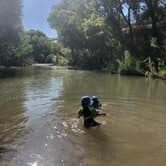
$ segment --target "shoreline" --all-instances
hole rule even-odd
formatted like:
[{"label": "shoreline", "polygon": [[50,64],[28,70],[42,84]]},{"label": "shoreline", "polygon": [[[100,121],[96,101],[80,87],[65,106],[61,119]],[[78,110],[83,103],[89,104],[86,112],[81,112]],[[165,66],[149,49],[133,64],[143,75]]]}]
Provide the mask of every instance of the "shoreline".
[{"label": "shoreline", "polygon": [[[87,69],[83,69],[75,66],[63,65],[65,66],[60,65],[56,65],[52,63],[33,63],[35,64],[24,66],[12,66],[8,67],[4,66],[0,66],[0,71],[1,73],[4,72],[8,71],[9,72],[14,70],[23,68],[32,66],[33,67],[51,67],[64,68],[76,70],[85,70]],[[157,79],[166,80],[166,75],[162,76],[155,74],[153,74],[150,76],[147,75],[142,73],[141,74],[139,73],[115,73],[108,71],[104,70],[106,71],[96,70],[88,70],[91,71],[95,71],[107,73],[116,74],[124,76],[138,76],[142,77],[149,78]]]}]

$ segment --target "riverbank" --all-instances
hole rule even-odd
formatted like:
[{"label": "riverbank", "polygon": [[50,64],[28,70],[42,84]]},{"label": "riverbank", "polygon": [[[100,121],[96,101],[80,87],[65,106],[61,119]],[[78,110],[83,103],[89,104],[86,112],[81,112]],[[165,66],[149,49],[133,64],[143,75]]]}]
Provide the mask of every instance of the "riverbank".
[{"label": "riverbank", "polygon": [[[158,73],[157,73],[152,74],[148,72],[144,73],[142,72],[128,71],[123,72],[125,71],[123,71],[119,73],[118,72],[114,72],[107,70],[102,70],[102,72],[114,74],[117,74],[129,76],[139,76],[149,78],[157,79],[166,80],[166,71],[164,70]],[[56,65],[52,63],[35,63],[30,66],[35,67],[41,67],[45,68],[50,67],[48,68],[55,66],[53,67],[60,68],[64,68],[78,70],[86,70],[88,69],[84,69],[77,66],[63,65],[65,66],[60,65]],[[14,74],[17,70],[22,69],[26,67],[29,67],[27,66],[9,66],[11,67],[0,66],[0,77],[5,76],[6,73],[9,76]],[[101,72],[101,70],[92,70],[94,71]]]},{"label": "riverbank", "polygon": [[166,75],[161,76],[159,75],[155,75],[155,74],[151,76],[155,79],[157,79],[166,80]]},{"label": "riverbank", "polygon": [[133,76],[142,76],[143,77],[157,79],[166,80],[166,74],[162,75],[158,74],[148,74],[144,73],[146,74],[138,73],[120,73],[120,75]]}]

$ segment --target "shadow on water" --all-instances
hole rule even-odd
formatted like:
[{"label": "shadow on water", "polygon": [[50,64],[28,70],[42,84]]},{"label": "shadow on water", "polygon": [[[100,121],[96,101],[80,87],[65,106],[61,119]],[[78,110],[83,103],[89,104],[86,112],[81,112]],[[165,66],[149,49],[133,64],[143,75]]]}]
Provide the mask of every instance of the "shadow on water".
[{"label": "shadow on water", "polygon": [[44,66],[35,66],[19,67],[4,68],[0,68],[0,78],[13,78],[17,77],[17,78],[21,77],[25,77],[37,74],[39,74],[45,71],[45,70],[49,71],[47,70],[54,70],[50,67],[52,66],[48,66],[46,65]]},{"label": "shadow on water", "polygon": [[28,120],[28,118],[24,116],[24,112],[26,111],[23,104],[26,99],[25,100],[24,85],[24,81],[21,79],[18,80],[13,78],[14,79],[0,79],[1,94],[0,95],[0,153],[1,161],[0,159],[1,164],[6,160],[10,160],[16,155],[18,146],[23,142],[18,140],[22,139],[27,133],[26,124]]},{"label": "shadow on water", "polygon": [[0,72],[0,78],[13,78],[18,77],[16,78],[20,77],[32,75],[34,72],[34,68],[30,67],[13,67],[9,68],[4,68],[2,69],[1,67]]}]

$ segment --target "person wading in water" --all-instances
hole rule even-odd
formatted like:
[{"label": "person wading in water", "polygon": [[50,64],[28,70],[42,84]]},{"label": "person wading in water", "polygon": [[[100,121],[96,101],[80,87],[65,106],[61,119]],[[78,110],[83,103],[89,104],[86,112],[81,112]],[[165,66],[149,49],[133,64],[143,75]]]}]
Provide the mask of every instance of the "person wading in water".
[{"label": "person wading in water", "polygon": [[92,99],[88,96],[83,96],[81,99],[81,103],[82,107],[78,113],[78,117],[79,119],[82,115],[83,116],[84,122],[84,127],[86,127],[87,128],[101,125],[102,124],[97,122],[93,119],[96,118],[98,116],[104,116],[107,114],[105,113],[101,113],[98,111],[95,110],[101,107],[101,103],[99,101],[97,97],[93,96]]}]

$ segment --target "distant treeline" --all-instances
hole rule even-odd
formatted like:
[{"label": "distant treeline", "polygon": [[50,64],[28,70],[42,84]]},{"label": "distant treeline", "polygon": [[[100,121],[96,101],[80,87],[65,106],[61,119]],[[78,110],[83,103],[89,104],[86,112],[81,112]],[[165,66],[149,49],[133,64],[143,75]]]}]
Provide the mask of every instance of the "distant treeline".
[{"label": "distant treeline", "polygon": [[48,21],[51,27],[55,29],[58,33],[58,40],[54,41],[41,32],[36,30],[32,30],[25,32],[23,29],[21,18],[22,0],[0,0],[0,66],[11,66],[31,64],[35,62],[43,63],[68,64],[85,69],[95,69],[105,71],[109,71],[113,73],[136,74],[145,74],[148,76],[154,75],[166,76],[166,4],[165,0],[82,0],[62,0],[56,5],[52,9],[48,17]]},{"label": "distant treeline", "polygon": [[15,66],[22,66],[29,65],[33,63],[51,63],[63,65],[68,64],[68,60],[69,58],[67,57],[70,51],[69,49],[63,47],[63,45],[54,41],[54,39],[51,39],[47,37],[44,33],[38,30],[34,30],[24,31],[22,24],[21,16],[22,14],[22,1],[20,0],[1,0],[0,3],[0,66],[6,67]]}]

